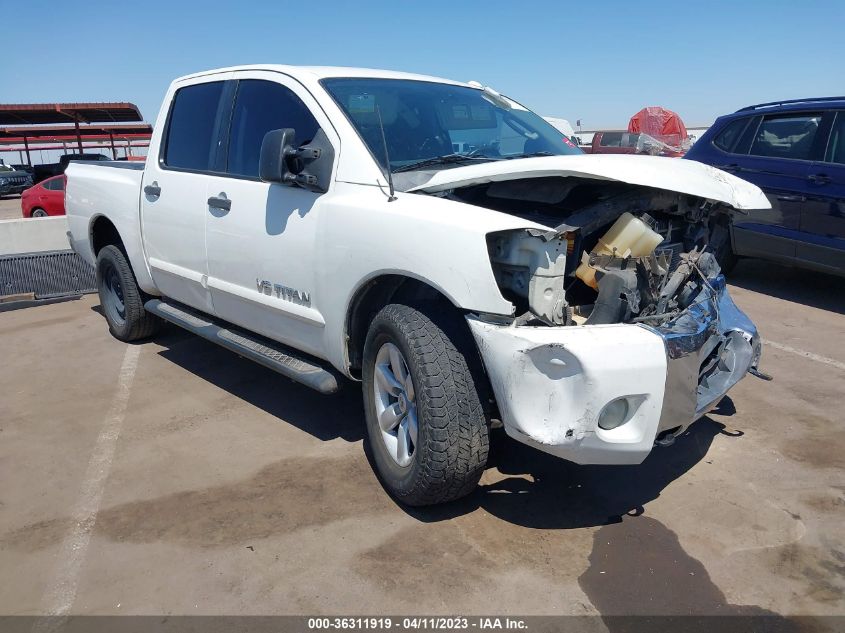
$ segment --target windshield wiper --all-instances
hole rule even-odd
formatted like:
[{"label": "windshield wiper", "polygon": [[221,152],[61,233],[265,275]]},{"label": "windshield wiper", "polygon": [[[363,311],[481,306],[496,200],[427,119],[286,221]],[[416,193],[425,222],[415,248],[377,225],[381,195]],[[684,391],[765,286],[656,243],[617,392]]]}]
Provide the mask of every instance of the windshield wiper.
[{"label": "windshield wiper", "polygon": [[392,170],[392,173],[399,173],[423,168],[431,166],[441,165],[471,161],[486,160],[484,161],[497,160],[499,159],[482,155],[452,154],[429,158],[419,161],[398,167]]},{"label": "windshield wiper", "polygon": [[526,154],[521,154],[507,157],[508,160],[525,158],[532,157],[552,156],[556,155],[551,152],[545,151],[539,151],[535,152]]}]

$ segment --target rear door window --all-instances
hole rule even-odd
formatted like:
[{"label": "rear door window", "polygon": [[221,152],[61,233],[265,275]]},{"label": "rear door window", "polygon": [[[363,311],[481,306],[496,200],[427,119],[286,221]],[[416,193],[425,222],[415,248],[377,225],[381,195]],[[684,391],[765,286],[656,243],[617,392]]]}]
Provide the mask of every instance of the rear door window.
[{"label": "rear door window", "polygon": [[811,156],[811,151],[822,117],[821,113],[807,114],[803,113],[795,115],[776,115],[764,118],[757,131],[749,153],[756,156],[800,160],[809,160]]},{"label": "rear door window", "polygon": [[603,133],[600,140],[600,146],[607,147],[619,147],[622,145],[622,141],[623,133]]},{"label": "rear door window", "polygon": [[731,122],[714,138],[713,143],[716,147],[726,152],[732,152],[748,122],[748,118],[741,118]]},{"label": "rear door window", "polygon": [[300,146],[312,141],[319,127],[316,120],[303,102],[288,88],[278,83],[262,80],[241,80],[238,84],[237,93],[231,123],[228,151],[228,159],[227,172],[233,175],[257,178],[259,174],[259,161],[261,144],[267,132],[284,128],[294,128],[296,144]]},{"label": "rear door window", "polygon": [[224,86],[224,81],[198,84],[179,89],[175,94],[167,126],[167,134],[162,161],[165,166],[178,169],[193,171],[209,171],[214,161],[217,143],[217,115]]}]

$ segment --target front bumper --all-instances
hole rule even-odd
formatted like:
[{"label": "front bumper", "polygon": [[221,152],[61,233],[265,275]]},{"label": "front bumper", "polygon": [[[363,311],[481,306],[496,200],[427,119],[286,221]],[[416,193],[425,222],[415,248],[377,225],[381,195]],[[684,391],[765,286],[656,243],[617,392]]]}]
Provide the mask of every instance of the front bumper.
[{"label": "front bumper", "polygon": [[33,186],[32,181],[26,181],[22,183],[8,183],[4,184],[0,183],[0,195],[20,194],[27,189]]},{"label": "front bumper", "polygon": [[[667,328],[628,324],[539,327],[500,325],[471,316],[467,318],[492,384],[506,432],[519,441],[579,464],[636,464],[644,461],[659,436],[676,435],[714,407],[730,388],[759,362],[760,344],[756,328],[731,300],[721,274],[709,280],[712,290],[707,300],[691,307]],[[610,430],[599,428],[598,421],[605,406],[622,397],[629,404],[624,424]]]}]

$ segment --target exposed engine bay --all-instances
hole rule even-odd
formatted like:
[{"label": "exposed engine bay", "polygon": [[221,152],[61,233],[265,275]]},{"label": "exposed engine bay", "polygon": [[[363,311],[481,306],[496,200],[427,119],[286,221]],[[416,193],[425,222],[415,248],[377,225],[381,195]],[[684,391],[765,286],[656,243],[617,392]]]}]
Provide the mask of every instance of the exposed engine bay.
[{"label": "exposed engine bay", "polygon": [[485,183],[441,192],[441,196],[513,215],[553,228],[549,230],[531,229],[489,234],[488,247],[496,280],[505,297],[516,306],[517,323],[552,326],[641,322],[657,327],[675,320],[694,304],[708,301],[713,293],[711,282],[721,272],[715,255],[727,241],[730,206],[677,192],[593,179],[546,177]]}]

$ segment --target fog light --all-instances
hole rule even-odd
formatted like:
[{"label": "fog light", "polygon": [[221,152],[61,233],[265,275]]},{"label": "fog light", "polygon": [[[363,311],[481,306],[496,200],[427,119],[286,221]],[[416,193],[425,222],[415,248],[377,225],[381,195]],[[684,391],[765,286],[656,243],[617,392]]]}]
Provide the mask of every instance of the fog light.
[{"label": "fog light", "polygon": [[612,430],[623,424],[627,419],[629,410],[629,406],[627,398],[620,398],[609,403],[602,411],[599,417],[598,423],[599,427],[605,430]]}]

